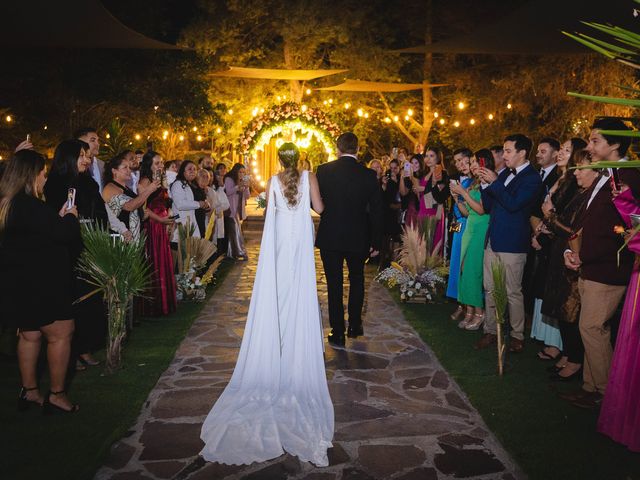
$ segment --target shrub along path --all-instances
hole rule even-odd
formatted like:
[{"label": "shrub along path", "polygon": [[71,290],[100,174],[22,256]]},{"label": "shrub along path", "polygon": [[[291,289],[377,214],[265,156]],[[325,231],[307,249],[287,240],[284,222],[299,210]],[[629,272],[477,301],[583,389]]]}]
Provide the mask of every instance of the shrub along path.
[{"label": "shrub along path", "polygon": [[[199,435],[202,422],[229,379],[234,367],[245,322],[257,262],[259,238],[254,233],[249,240],[249,262],[236,264],[205,307],[180,346],[173,361],[152,390],[130,434],[114,445],[110,457],[95,478],[116,480],[157,478],[210,479],[313,479],[317,480],[348,479],[436,479],[461,478],[510,480],[525,477],[488,429],[480,416],[428,347],[406,321],[399,307],[385,288],[371,281],[372,270],[368,272],[368,291],[364,326],[366,336],[356,341],[348,339],[347,348],[337,350],[327,346],[325,357],[331,395],[335,406],[336,428],[329,468],[316,468],[287,455],[266,463],[240,467],[204,462],[197,457],[202,445]],[[326,285],[317,261],[321,307],[326,312]]]}]

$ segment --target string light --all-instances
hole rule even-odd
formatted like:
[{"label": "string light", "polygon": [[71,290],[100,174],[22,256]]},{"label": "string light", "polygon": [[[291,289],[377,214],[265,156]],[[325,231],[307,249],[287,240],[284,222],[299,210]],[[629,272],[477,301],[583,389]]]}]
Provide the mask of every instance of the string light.
[{"label": "string light", "polygon": [[466,106],[464,102],[460,101],[458,104],[458,109],[463,110]]},{"label": "string light", "polygon": [[141,139],[141,135],[139,134],[135,134],[135,138],[136,140],[140,140]]},{"label": "string light", "polygon": [[344,104],[344,108],[347,109],[349,109],[351,106],[352,105],[348,102]]},{"label": "string light", "polygon": [[257,174],[259,175],[256,175],[256,180],[261,181],[262,179],[261,175]]},{"label": "string light", "polygon": [[242,120],[239,120],[238,123],[241,124],[242,124]]},{"label": "string light", "polygon": [[198,129],[195,125],[192,129],[193,132],[197,132]]},{"label": "string light", "polygon": [[169,135],[169,131],[168,130],[164,130],[163,133],[163,137],[165,137],[165,138]]},{"label": "string light", "polygon": [[160,107],[156,105],[156,106],[153,107],[154,111],[156,111],[156,113],[159,108]]},{"label": "string light", "polygon": [[13,119],[11,115],[7,115],[5,118],[6,122],[10,123],[11,121],[12,123]]},{"label": "string light", "polygon": [[507,104],[507,109],[512,109],[512,104],[510,103]]},{"label": "string light", "polygon": [[197,139],[198,142],[201,142],[203,139],[202,135],[197,135],[196,139]]},{"label": "string light", "polygon": [[264,181],[260,181],[260,185],[261,187],[265,187],[265,185],[266,185]]},{"label": "string light", "polygon": [[476,122],[475,119],[471,118],[469,123],[472,125],[475,125]]},{"label": "string light", "polygon": [[324,100],[323,102],[323,106],[324,104],[326,106],[328,103],[328,101]]},{"label": "string light", "polygon": [[434,118],[438,118],[439,117],[439,113],[437,111],[433,113],[434,117]]},{"label": "string light", "polygon": [[360,108],[357,110],[357,114],[359,117],[363,117],[364,113],[362,108]]},{"label": "string light", "polygon": [[389,123],[391,123],[391,120],[388,116],[384,118],[384,122],[388,124]]},{"label": "string light", "polygon": [[399,121],[399,116],[397,115],[395,115],[393,119],[396,123],[397,122]]},{"label": "string light", "polygon": [[256,176],[258,173],[259,172],[257,168],[255,168],[254,167],[253,172]]},{"label": "string light", "polygon": [[233,109],[229,108],[231,109],[228,109],[228,114],[231,115],[233,114]]},{"label": "string light", "polygon": [[301,111],[304,112],[306,112],[308,109],[307,105],[303,104],[301,107]]},{"label": "string light", "polygon": [[276,98],[279,103],[282,99],[282,98],[279,94]]},{"label": "string light", "polygon": [[106,136],[107,140],[108,139],[111,137],[109,133],[107,133]]},{"label": "string light", "polygon": [[253,167],[257,167],[257,161],[255,160],[254,159],[251,163],[251,164]]},{"label": "string light", "polygon": [[179,139],[181,142],[184,141],[185,138],[184,135],[180,135],[179,138]]},{"label": "string light", "polygon": [[311,89],[307,88],[306,90],[306,94],[309,95],[311,94]]},{"label": "string light", "polygon": [[223,131],[222,130],[219,126],[217,129],[216,127],[216,133],[219,134]]},{"label": "string light", "polygon": [[494,116],[491,112],[488,116],[488,117],[489,120],[493,120],[494,118]]},{"label": "string light", "polygon": [[259,111],[261,114],[265,112],[265,111],[264,107],[261,107]]},{"label": "string light", "polygon": [[455,121],[453,125],[456,127],[459,127],[460,126],[460,122],[459,121]]},{"label": "string light", "polygon": [[440,125],[444,125],[445,123],[445,119],[443,118],[442,117],[439,121]]},{"label": "string light", "polygon": [[333,98],[329,98],[328,102],[330,103],[328,104],[333,104]]},{"label": "string light", "polygon": [[404,121],[408,121],[410,117],[407,115],[405,115],[404,119],[406,120]]},{"label": "string light", "polygon": [[259,111],[258,107],[255,107],[252,111],[252,115],[253,117],[257,116]]},{"label": "string light", "polygon": [[0,157],[0,161],[4,159],[3,158],[1,154]]},{"label": "string light", "polygon": [[410,117],[413,116],[413,109],[409,108],[407,111],[407,115]]},{"label": "string light", "polygon": [[284,143],[284,140],[282,138],[278,138],[275,143],[276,147],[276,148],[280,148]]},{"label": "string light", "polygon": [[46,130],[48,129],[48,126],[46,125],[44,125],[43,129]]}]

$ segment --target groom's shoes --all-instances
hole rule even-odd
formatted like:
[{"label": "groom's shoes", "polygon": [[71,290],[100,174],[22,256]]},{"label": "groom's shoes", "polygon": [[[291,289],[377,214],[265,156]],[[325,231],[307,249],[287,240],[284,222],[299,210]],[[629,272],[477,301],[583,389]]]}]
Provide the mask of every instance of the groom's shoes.
[{"label": "groom's shoes", "polygon": [[342,347],[346,346],[345,345],[345,339],[344,335],[337,335],[334,333],[332,333],[328,335],[328,343],[333,346]]},{"label": "groom's shoes", "polygon": [[356,338],[359,336],[365,335],[364,334],[362,325],[358,326],[349,326],[347,332],[347,337],[352,338]]}]

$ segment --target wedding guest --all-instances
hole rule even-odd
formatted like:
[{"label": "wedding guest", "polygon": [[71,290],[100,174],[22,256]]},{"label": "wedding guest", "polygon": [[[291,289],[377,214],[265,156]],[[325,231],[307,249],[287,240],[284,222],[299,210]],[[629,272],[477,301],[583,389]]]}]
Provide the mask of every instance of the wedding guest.
[{"label": "wedding guest", "polygon": [[505,269],[509,319],[511,327],[509,351],[514,353],[521,352],[524,346],[524,307],[522,291],[522,277],[527,253],[530,243],[530,217],[540,190],[541,182],[539,174],[530,164],[528,159],[532,146],[532,141],[521,133],[507,136],[504,143],[504,160],[507,168],[499,175],[487,168],[479,168],[479,174],[482,184],[481,196],[484,209],[489,212],[490,216],[483,266],[484,270],[483,277],[485,292],[485,312],[484,335],[475,345],[476,349],[485,348],[496,342],[496,329],[495,306],[492,295],[493,286],[492,263],[497,260],[503,262]]},{"label": "wedding guest", "polygon": [[227,167],[225,163],[219,162],[221,163],[216,164],[215,170],[215,174],[221,184],[225,183],[224,182],[224,177],[226,176],[227,172]]},{"label": "wedding guest", "polygon": [[[571,380],[581,373],[584,349],[578,326],[580,307],[580,296],[578,290],[578,273],[565,267],[564,252],[570,244],[576,243],[578,225],[591,195],[591,188],[598,178],[598,171],[590,169],[577,169],[565,173],[561,179],[561,183],[551,193],[543,208],[545,215],[545,224],[553,236],[550,248],[549,261],[542,306],[542,313],[549,318],[556,319],[561,333],[563,352],[561,357],[553,368],[549,369],[551,373],[550,380],[567,382]],[[581,150],[580,146],[586,146],[586,142],[575,139],[573,149],[567,166],[588,166],[591,162],[591,155],[585,150]],[[559,166],[564,162],[564,153],[560,157]]]},{"label": "wedding guest", "polygon": [[[172,203],[167,190],[164,186],[160,186],[148,196],[146,203],[148,218],[143,224],[145,236],[145,249],[147,257],[151,264],[151,285],[146,297],[142,299],[140,313],[145,316],[157,316],[170,314],[176,310],[176,286],[168,232],[166,231],[175,223],[170,216],[170,210]],[[162,157],[157,152],[150,150],[143,157],[141,164],[139,185],[142,190],[147,189],[155,182],[162,184],[161,180],[164,172]]]},{"label": "wedding guest", "polygon": [[177,160],[170,160],[165,163],[165,175],[167,184],[169,187],[168,193],[171,198],[171,192],[170,187],[176,179],[180,166],[181,161]]},{"label": "wedding guest", "polygon": [[495,167],[495,171],[499,176],[505,168],[505,165],[503,157],[504,151],[502,145],[495,145],[491,146],[489,150],[491,151],[494,161]]},{"label": "wedding guest", "polygon": [[[405,210],[404,223],[411,226],[415,226],[419,225],[418,214],[420,211],[420,199],[418,189],[421,181],[425,176],[424,160],[422,155],[418,154],[413,156],[409,161],[404,161],[401,165],[401,179],[399,189],[401,195],[406,205]],[[404,158],[400,153],[398,158]]]},{"label": "wedding guest", "polygon": [[126,150],[122,152],[125,156],[126,161],[130,163],[131,177],[127,184],[131,191],[137,194],[137,188],[140,178],[140,167],[142,156],[137,154],[130,150]]},{"label": "wedding guest", "polygon": [[400,222],[401,202],[399,189],[400,175],[400,166],[397,160],[393,159],[389,161],[389,171],[382,178],[382,182],[383,224],[383,239],[381,244],[380,259],[380,269],[387,268],[393,259],[393,256],[400,243],[400,237],[402,230]]},{"label": "wedding guest", "polygon": [[[610,178],[603,174],[592,189],[580,227],[582,240],[579,251],[569,250],[565,252],[565,266],[581,273],[578,285],[581,302],[579,327],[585,350],[583,369],[583,385],[581,390],[561,396],[575,405],[584,408],[597,408],[600,404],[606,389],[612,353],[608,321],[616,310],[625,292],[633,264],[633,255],[625,249],[618,255],[618,251],[623,244],[621,236],[614,231],[614,227],[622,225],[623,221],[612,201],[612,183]],[[606,118],[594,121],[587,148],[594,161],[604,160],[619,161],[625,157],[630,144],[630,137],[601,134],[600,130],[630,130],[623,122],[617,119]]]},{"label": "wedding guest", "polygon": [[229,239],[228,251],[227,255],[235,259],[248,260],[243,234],[241,229],[243,220],[246,218],[246,202],[249,196],[250,179],[247,178],[244,164],[236,163],[225,177],[224,182],[225,192],[228,198],[230,206],[228,217],[228,222],[225,223],[225,229],[228,233]]},{"label": "wedding guest", "polygon": [[[452,211],[452,222],[449,228],[453,235],[450,251],[451,251],[449,276],[446,293],[447,297],[457,300],[458,296],[458,281],[460,269],[461,249],[461,243],[467,221],[468,211],[459,207],[459,203],[463,203],[463,198],[459,194],[452,194],[454,201],[454,205]],[[459,185],[464,190],[468,189],[473,180],[470,176],[470,161],[473,154],[467,147],[458,149],[453,152],[454,163],[459,174],[458,179],[450,181],[450,187]],[[466,309],[465,320],[471,321],[473,314],[461,304],[451,318],[457,320]]]},{"label": "wedding guest", "polygon": [[457,300],[466,310],[465,317],[459,322],[458,326],[467,330],[478,330],[484,322],[484,308],[483,271],[484,247],[489,221],[489,215],[485,212],[481,198],[479,172],[482,167],[494,172],[495,164],[490,151],[486,149],[478,150],[473,156],[469,168],[472,178],[472,183],[465,188],[462,183],[451,184],[451,193],[457,196],[457,207],[467,219],[460,247],[460,271],[457,290],[458,294]]},{"label": "wedding guest", "polygon": [[536,156],[542,183],[540,194],[531,217],[531,222],[533,233],[528,261],[525,270],[525,277],[523,289],[526,303],[530,305],[529,310],[532,314],[531,338],[542,342],[542,347],[538,353],[538,357],[542,360],[558,360],[562,347],[559,330],[554,319],[543,318],[542,310],[542,300],[549,257],[550,244],[543,218],[542,206],[550,190],[557,182],[561,172],[557,166],[557,161],[560,145],[556,139],[545,137],[538,144]]},{"label": "wedding guest", "polygon": [[215,207],[216,217],[216,221],[214,229],[214,233],[212,239],[215,238],[217,245],[217,255],[226,254],[228,247],[228,238],[225,226],[225,216],[230,207],[229,201],[224,189],[224,175],[220,175],[217,173],[227,169],[224,164],[217,164],[215,172],[212,187],[218,197],[219,207]]},{"label": "wedding guest", "polygon": [[[640,452],[640,314],[637,307],[637,301],[640,290],[640,271],[638,259],[640,252],[640,236],[630,237],[628,249],[636,255],[636,259],[627,292],[609,374],[609,378],[597,425],[597,430],[635,452]],[[613,201],[624,221],[627,228],[635,228],[631,215],[640,213],[640,185],[638,169],[619,170],[622,183],[620,191]]]},{"label": "wedding guest", "polygon": [[444,164],[444,159],[442,151],[435,147],[426,147],[424,155],[424,163],[427,170],[426,175],[420,183],[420,187],[416,189],[420,195],[420,211],[418,215],[421,224],[424,225],[425,219],[430,218],[434,218],[434,230],[432,234],[431,249],[433,255],[443,255],[446,237],[445,232],[446,223],[445,221],[446,217],[445,206],[450,194],[448,186],[449,182],[448,176]]},{"label": "wedding guest", "polygon": [[[69,189],[75,189],[75,203],[81,222],[92,223],[96,226],[104,227],[108,226],[108,218],[103,199],[100,194],[98,185],[88,172],[92,162],[89,145],[80,140],[68,140],[60,143],[56,148],[53,161],[44,190],[46,202],[57,214],[60,205],[67,201]],[[92,352],[104,347],[106,331],[106,311],[104,303],[100,295],[93,295],[74,305],[75,330],[72,342],[72,362],[77,370],[85,370],[87,366],[94,366],[100,363],[93,358]],[[83,297],[93,291],[96,287],[79,278],[74,278],[73,291],[74,300]],[[70,251],[71,265],[74,269],[84,247],[79,237],[77,242]]]},{"label": "wedding guest", "polygon": [[[171,196],[173,200],[173,212],[179,215],[175,222],[186,226],[188,223],[193,230],[192,237],[201,238],[204,232],[201,233],[195,214],[196,210],[200,208],[204,209],[208,208],[208,203],[204,200],[195,201],[194,192],[192,185],[196,178],[197,174],[197,168],[194,162],[188,160],[184,160],[181,165],[175,181],[170,185]],[[177,228],[175,228],[173,234],[172,242],[177,246],[179,234]]]},{"label": "wedding guest", "polygon": [[[149,195],[159,188],[159,182],[153,182],[144,189],[140,188],[138,196],[126,186],[131,176],[130,166],[124,154],[121,153],[112,158],[105,166],[104,178],[105,184],[102,195],[106,205],[111,227],[117,233],[123,236],[125,241],[140,241],[141,223],[145,218],[144,205]],[[115,222],[116,218],[121,223]]]},{"label": "wedding guest", "polygon": [[301,154],[301,157],[299,161],[299,166],[301,171],[307,170],[306,171],[312,172],[312,166],[308,158],[309,157],[306,153],[303,157]]},{"label": "wedding guest", "polygon": [[[215,176],[206,171],[199,171],[198,179],[202,186],[205,180],[205,174],[208,182],[211,175],[214,179],[211,184],[206,190],[207,194],[207,201],[211,207],[206,216],[205,223],[209,237],[204,237],[218,245],[219,238],[224,237],[224,211],[230,208],[227,196],[224,192],[224,188],[219,187],[216,181]],[[215,256],[218,256],[225,250],[217,251]]]},{"label": "wedding guest", "polygon": [[[25,410],[34,403],[45,406],[45,413],[59,412],[74,413],[80,408],[70,401],[65,391],[65,383],[74,326],[72,302],[73,298],[72,289],[73,277],[69,251],[78,241],[80,233],[76,206],[67,209],[66,200],[59,206],[58,212],[54,212],[39,199],[46,181],[44,156],[32,150],[21,150],[8,160],[0,184],[0,287],[1,323],[18,329],[19,337],[17,351],[22,386],[18,400],[18,410]],[[44,397],[38,389],[37,366],[43,335],[47,342],[47,358],[50,377],[50,392]],[[33,297],[37,291],[37,302]]]},{"label": "wedding guest", "polygon": [[99,153],[100,146],[99,137],[96,129],[92,127],[82,127],[74,133],[74,138],[81,140],[88,144],[90,148],[89,157],[92,161],[89,171],[92,177],[96,182],[98,184],[100,193],[102,193],[105,183],[103,178],[105,163],[97,157]]},{"label": "wedding guest", "polygon": [[[190,183],[193,193],[194,200],[198,202],[208,200],[208,188],[210,180],[209,172],[204,169],[199,169],[194,180]],[[207,202],[207,207],[203,208],[201,207],[195,210],[195,217],[201,237],[205,239],[205,234],[207,230],[206,218],[211,211],[210,204]]]},{"label": "wedding guest", "polygon": [[198,164],[199,168],[208,171],[213,177],[214,169],[214,163],[213,158],[209,155],[205,155],[199,159]]},{"label": "wedding guest", "polygon": [[377,159],[374,159],[369,162],[368,167],[376,172],[376,177],[379,182],[381,182],[383,174],[383,169],[381,161]]},{"label": "wedding guest", "polygon": [[[577,292],[577,276],[564,267],[563,253],[566,246],[568,234],[574,219],[576,206],[569,210],[569,205],[580,192],[591,185],[593,179],[588,175],[582,175],[577,172],[569,169],[578,163],[588,164],[591,160],[589,154],[583,150],[586,146],[586,142],[579,138],[573,138],[563,143],[558,153],[557,161],[560,177],[551,188],[542,206],[545,227],[551,232],[547,235],[550,240],[547,279],[542,280],[544,284],[544,291],[541,312],[543,316],[542,327],[548,331],[544,336],[553,337],[557,334],[553,330],[559,331],[562,352],[557,351],[555,346],[547,345],[538,356],[553,358],[562,353],[553,368],[549,369],[554,373],[564,370],[556,379],[568,378],[580,369],[582,364],[583,350],[575,315],[567,315],[560,306],[566,304],[568,293],[558,284],[567,285],[569,275],[574,276],[571,291],[575,293],[571,300],[574,306],[579,304],[579,296]],[[582,179],[580,183],[576,179],[580,175]],[[594,173],[586,169],[585,173]],[[565,208],[569,212],[565,216]],[[566,321],[570,316],[572,321]]]}]

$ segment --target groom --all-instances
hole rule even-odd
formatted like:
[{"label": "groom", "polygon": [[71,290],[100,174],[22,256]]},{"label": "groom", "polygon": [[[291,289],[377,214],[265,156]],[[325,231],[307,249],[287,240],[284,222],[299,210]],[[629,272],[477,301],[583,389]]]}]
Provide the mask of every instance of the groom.
[{"label": "groom", "polygon": [[332,346],[345,346],[345,327],[343,297],[343,266],[346,259],[349,275],[349,292],[348,307],[349,325],[346,336],[353,338],[363,335],[362,318],[361,318],[364,299],[364,266],[369,253],[378,251],[382,227],[382,200],[375,172],[358,162],[358,138],[351,131],[341,135],[337,141],[338,159],[319,166],[317,170],[317,178],[325,209],[322,213],[315,246],[319,248],[327,282],[328,292],[329,315],[331,330],[328,340]]}]

